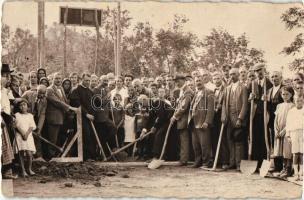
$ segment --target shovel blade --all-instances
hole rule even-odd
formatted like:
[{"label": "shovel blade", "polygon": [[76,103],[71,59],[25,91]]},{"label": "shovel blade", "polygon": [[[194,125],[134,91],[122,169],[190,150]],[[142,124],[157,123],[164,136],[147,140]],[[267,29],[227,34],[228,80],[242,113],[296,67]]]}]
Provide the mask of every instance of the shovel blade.
[{"label": "shovel blade", "polygon": [[261,177],[265,177],[268,173],[271,166],[271,162],[267,160],[263,160],[263,162],[260,169],[260,175]]},{"label": "shovel blade", "polygon": [[148,168],[151,169],[157,169],[158,168],[163,164],[164,160],[155,160],[157,159],[153,160],[148,164]]},{"label": "shovel blade", "polygon": [[243,174],[250,175],[254,173],[256,171],[258,162],[257,161],[247,160],[241,160],[240,167],[240,169]]}]

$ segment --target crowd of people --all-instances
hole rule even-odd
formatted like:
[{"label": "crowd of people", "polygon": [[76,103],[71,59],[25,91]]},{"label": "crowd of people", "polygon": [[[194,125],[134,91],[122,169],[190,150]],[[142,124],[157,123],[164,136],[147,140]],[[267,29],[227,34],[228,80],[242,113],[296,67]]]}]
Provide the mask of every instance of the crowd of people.
[{"label": "crowd of people", "polygon": [[[59,72],[48,75],[45,69],[40,68],[36,71],[31,71],[26,80],[22,73],[11,70],[8,64],[2,64],[1,74],[2,158],[2,174],[4,178],[17,178],[12,171],[14,158],[20,157],[22,176],[35,175],[31,167],[33,159],[47,161],[58,155],[57,150],[35,138],[33,134],[40,135],[56,145],[61,146],[65,144],[77,130],[76,116],[79,106],[81,110],[83,141],[83,160],[102,160],[94,132],[94,127],[106,155],[110,155],[111,151],[133,141],[137,138],[142,137],[136,146],[127,150],[128,156],[134,156],[139,160],[158,159],[161,153],[167,130],[170,124],[170,132],[165,154],[165,160],[178,160],[181,166],[186,166],[193,160],[192,168],[211,167],[215,160],[215,156],[222,124],[224,128],[219,154],[218,167],[225,169],[233,169],[240,170],[240,161],[249,157],[258,161],[258,170],[261,166],[263,160],[270,154],[272,165],[270,170],[280,172],[281,177],[294,175],[297,180],[302,180],[303,174],[303,160],[304,86],[304,73],[296,72],[290,82],[284,80],[281,71],[267,72],[264,64],[260,64],[248,69],[242,65],[238,67],[226,65],[216,70],[209,70],[203,69],[194,71],[190,74],[162,74],[155,78],[147,77],[135,78],[131,75],[117,76],[111,73],[99,77],[94,74],[84,73],[80,75],[76,73],[72,73],[66,78]],[[76,146],[69,152],[70,157],[78,153]],[[252,138],[248,139],[250,123],[253,124],[252,131]],[[248,156],[249,141],[252,141],[252,153]],[[144,137],[148,131],[150,136]],[[264,137],[266,130],[268,137]]]}]

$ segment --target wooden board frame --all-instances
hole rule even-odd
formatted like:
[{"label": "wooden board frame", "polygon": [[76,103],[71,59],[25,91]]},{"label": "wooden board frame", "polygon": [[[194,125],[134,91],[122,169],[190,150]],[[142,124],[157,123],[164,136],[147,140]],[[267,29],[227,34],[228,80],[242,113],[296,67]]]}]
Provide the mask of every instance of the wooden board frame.
[{"label": "wooden board frame", "polygon": [[[82,120],[81,107],[79,107],[76,113],[77,123],[77,131],[73,137],[62,154],[61,157],[52,158],[51,161],[58,162],[83,162],[83,141],[82,134],[83,136],[82,130],[83,132],[82,125]],[[78,149],[77,155],[79,156],[75,157],[66,157],[68,153],[71,149],[76,140],[77,140],[77,151]]]}]

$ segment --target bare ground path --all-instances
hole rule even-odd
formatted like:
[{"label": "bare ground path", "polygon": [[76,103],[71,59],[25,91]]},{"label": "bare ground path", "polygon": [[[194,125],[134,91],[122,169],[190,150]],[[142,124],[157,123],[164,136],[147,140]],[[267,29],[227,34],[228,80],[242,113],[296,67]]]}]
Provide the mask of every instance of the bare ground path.
[{"label": "bare ground path", "polygon": [[[282,199],[291,198],[301,198],[302,192],[302,187],[298,185],[289,182],[267,178],[262,178],[256,174],[248,177],[242,174],[233,171],[223,172],[210,172],[199,169],[184,168],[178,167],[167,166],[156,170],[150,170],[144,167],[130,167],[125,169],[119,170],[115,176],[104,176],[94,184],[86,182],[82,182],[70,179],[49,179],[46,181],[41,181],[40,177],[32,179],[18,179],[13,182],[14,188],[14,196],[23,197],[116,197],[166,197],[195,198],[203,197],[212,198],[220,197],[229,198],[244,198],[246,197]],[[67,182],[72,183],[72,187],[64,186]]]}]

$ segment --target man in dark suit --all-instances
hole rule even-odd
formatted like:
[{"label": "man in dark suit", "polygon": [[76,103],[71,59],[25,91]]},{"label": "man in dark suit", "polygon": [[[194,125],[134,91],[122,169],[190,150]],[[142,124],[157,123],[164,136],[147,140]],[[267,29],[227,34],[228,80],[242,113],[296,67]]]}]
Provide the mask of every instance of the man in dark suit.
[{"label": "man in dark suit", "polygon": [[[225,87],[222,81],[222,74],[219,72],[214,72],[212,75],[213,83],[215,84],[214,97],[215,102],[214,105],[214,113],[215,111],[211,136],[212,154],[212,160],[214,160],[218,143],[221,126],[222,122],[221,121],[221,116],[223,97]],[[217,163],[221,164],[223,169],[227,169],[229,164],[229,152],[227,136],[226,131],[224,131],[222,137],[222,138],[219,155],[219,162]]]},{"label": "man in dark suit", "polygon": [[258,169],[261,165],[263,160],[267,158],[267,152],[265,140],[264,127],[264,106],[263,108],[264,101],[266,97],[264,93],[264,84],[266,84],[266,89],[269,90],[272,86],[272,84],[268,78],[266,78],[265,73],[266,69],[264,64],[259,64],[254,67],[254,71],[256,75],[257,79],[255,80],[254,81],[254,91],[251,86],[248,91],[250,91],[249,100],[254,99],[254,115],[253,122],[254,126],[253,127],[252,150],[252,157],[253,159],[258,161]]},{"label": "man in dark suit", "polygon": [[187,86],[186,81],[186,77],[182,75],[177,75],[175,79],[179,88],[181,88],[180,96],[177,101],[177,106],[174,114],[171,119],[172,123],[176,121],[177,126],[177,132],[180,138],[180,165],[182,166],[187,165],[187,164],[189,157],[189,144],[190,146],[189,137],[189,133],[187,124],[188,120],[188,115],[190,107],[191,102],[193,97],[193,91]]},{"label": "man in dark suit", "polygon": [[243,158],[244,148],[244,129],[246,126],[246,116],[248,108],[248,92],[245,86],[239,82],[239,73],[237,68],[232,68],[229,73],[231,80],[231,84],[226,88],[224,92],[224,96],[222,108],[222,122],[226,124],[229,147],[230,159],[229,164],[229,168],[233,168],[235,167],[239,172],[240,168],[240,163]]},{"label": "man in dark suit", "polygon": [[[77,109],[72,107],[67,104],[67,100],[65,96],[65,94],[61,85],[62,83],[62,75],[59,73],[55,73],[53,79],[53,84],[47,88],[46,92],[47,104],[46,114],[47,118],[48,139],[53,143],[56,144],[58,139],[58,135],[61,127],[63,125],[65,112],[72,110],[77,111],[75,110]],[[54,157],[56,152],[52,149],[50,147],[49,152],[51,157]]]},{"label": "man in dark suit", "polygon": [[92,104],[93,96],[93,92],[90,88],[90,81],[91,75],[87,73],[83,73],[82,75],[82,79],[81,83],[76,86],[72,91],[70,97],[70,101],[72,106],[76,107],[80,107],[81,105],[82,122],[83,138],[83,159],[86,160],[91,159],[95,160],[96,158],[96,138],[93,131],[93,127],[91,125],[91,121],[94,121],[95,117],[94,116],[94,112],[95,112]]},{"label": "man in dark suit", "polygon": [[93,99],[93,104],[95,123],[96,129],[98,133],[102,146],[103,146],[105,150],[107,141],[111,145],[109,146],[114,146],[115,139],[114,137],[117,130],[113,122],[110,118],[110,112],[111,106],[110,101],[110,93],[108,89],[108,84],[103,82],[97,86],[97,87],[93,89],[94,96]]},{"label": "man in dark suit", "polygon": [[[268,100],[267,108],[269,116],[269,119],[268,128],[270,136],[272,148],[274,145],[274,136],[275,132],[274,131],[274,127],[275,113],[277,105],[283,102],[283,100],[280,94],[280,90],[283,86],[282,81],[282,73],[279,71],[273,71],[271,74],[271,81],[273,85],[273,87],[268,90],[267,93],[267,102]],[[274,161],[274,165],[271,170],[280,171],[282,170],[283,162],[280,158],[275,158]]]},{"label": "man in dark suit", "polygon": [[210,130],[211,129],[214,117],[214,97],[213,92],[209,90],[204,87],[204,77],[200,75],[195,78],[195,83],[197,91],[191,103],[190,110],[188,118],[188,124],[192,132],[192,144],[194,149],[195,159],[194,165],[191,167],[196,168],[201,166],[206,167],[210,166],[211,149],[211,145]]}]

